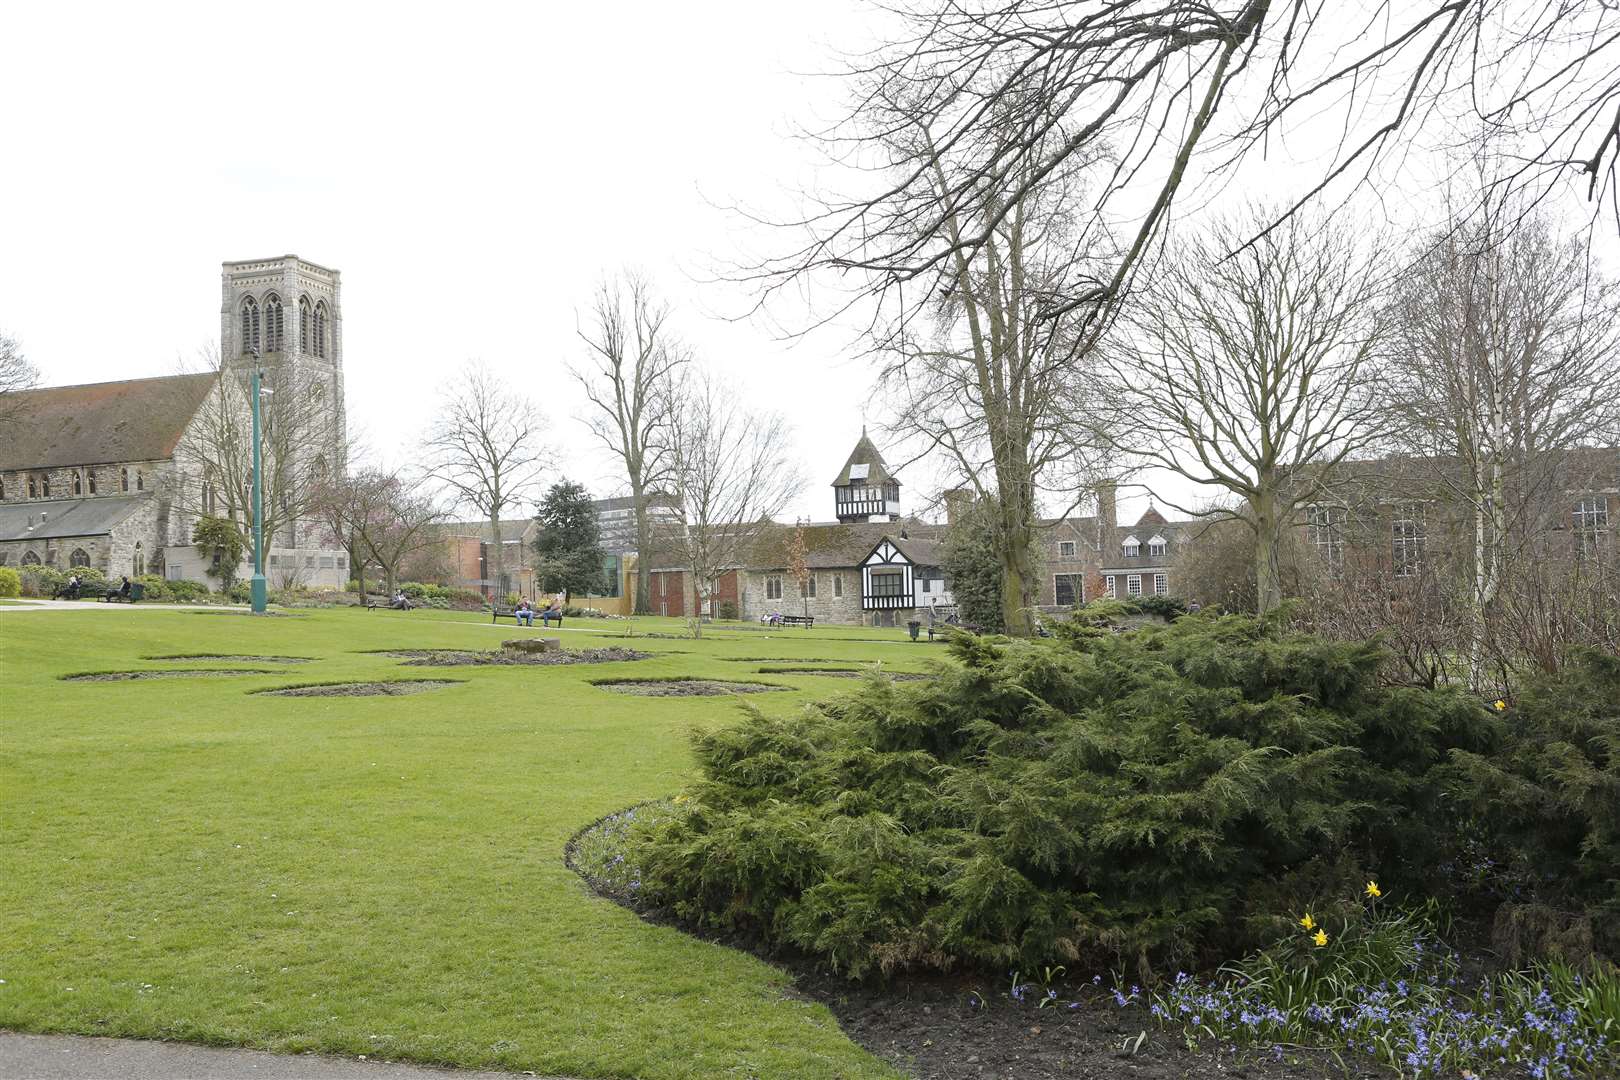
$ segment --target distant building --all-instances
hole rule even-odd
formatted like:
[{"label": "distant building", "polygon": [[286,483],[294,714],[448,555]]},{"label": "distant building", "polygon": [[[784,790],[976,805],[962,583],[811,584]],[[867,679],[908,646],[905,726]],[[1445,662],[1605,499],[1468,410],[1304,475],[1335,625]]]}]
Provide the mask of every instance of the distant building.
[{"label": "distant building", "polygon": [[448,571],[446,585],[478,591],[487,600],[502,600],[512,592],[532,600],[537,598],[534,543],[540,528],[533,517],[501,522],[502,580],[495,579],[494,531],[488,521],[447,522],[437,527],[445,539]]},{"label": "distant building", "polygon": [[[633,497],[626,496],[592,501],[592,506],[596,511],[601,534],[602,549],[608,554],[623,556],[637,553],[637,539]],[[656,530],[678,524],[682,519],[679,503],[672,497],[664,494],[648,495],[648,513],[651,527]]]},{"label": "distant building", "polygon": [[[833,485],[836,522],[771,525],[758,537],[739,566],[725,568],[708,590],[708,616],[756,619],[775,610],[788,615],[808,614],[824,622],[892,626],[914,619],[940,618],[955,605],[941,565],[943,527],[900,516],[899,483],[864,431]],[[678,557],[655,555],[650,576],[653,613],[683,617],[696,591]],[[796,536],[802,536],[807,574],[802,584],[792,573],[792,552]]]},{"label": "distant building", "polygon": [[1041,607],[1060,610],[1101,598],[1130,599],[1154,595],[1173,595],[1176,589],[1174,561],[1180,550],[1193,539],[1194,521],[1170,521],[1151,505],[1133,525],[1118,524],[1115,486],[1111,483],[1100,486],[1098,515],[1043,521],[1040,529],[1045,567],[1040,600]]},{"label": "distant building", "polygon": [[[316,477],[326,469],[341,469],[343,390],[339,272],[291,256],[222,264],[221,352],[224,371],[36,389],[14,395],[17,419],[0,442],[0,566],[93,567],[114,578],[154,573],[170,578],[207,582],[212,564],[191,545],[192,526],[200,513],[226,514],[246,526],[247,506],[231,507],[223,491],[247,487],[245,478],[203,475],[184,448],[206,440],[210,409],[216,417],[248,409],[245,384],[255,362],[269,372],[272,384],[282,375],[317,394],[334,444],[307,447],[310,458],[293,463],[283,474]],[[350,575],[346,555],[318,522],[293,519],[266,536],[266,573],[273,586],[298,584],[341,588]],[[237,575],[250,574],[251,551]]]}]

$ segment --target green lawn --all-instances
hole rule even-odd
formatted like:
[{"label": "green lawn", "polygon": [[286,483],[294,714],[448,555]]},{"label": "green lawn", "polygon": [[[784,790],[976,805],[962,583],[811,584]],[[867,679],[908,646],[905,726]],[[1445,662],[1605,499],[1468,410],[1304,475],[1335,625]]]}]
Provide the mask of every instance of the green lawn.
[{"label": "green lawn", "polygon": [[[489,648],[521,631],[452,612],[313,611],[285,618],[138,609],[0,613],[0,1028],[169,1038],[293,1051],[314,1050],[588,1077],[882,1077],[893,1073],[846,1039],[825,1009],[784,996],[785,975],[752,957],[650,925],[587,892],[561,860],[571,834],[607,811],[678,790],[693,773],[685,736],[694,726],[730,722],[734,706],[718,698],[633,698],[591,686],[593,677],[671,675],[761,679],[796,689],[749,699],[770,710],[846,690],[849,684],[811,675],[760,675],[739,656],[888,662],[915,671],[942,650],[905,642],[901,631],[834,628],[766,633],[716,627],[703,641],[636,638],[656,659],[626,664],[544,667],[413,668],[363,650],[422,647]],[[232,662],[142,658],[205,652],[300,655],[317,659],[263,675],[122,682],[61,682],[63,673],[170,667],[233,667]],[[247,692],[294,683],[412,677],[463,679],[449,688],[395,698],[276,698]],[[569,647],[615,644],[623,623],[575,621],[560,635]],[[636,629],[678,633],[675,620],[641,619]]]}]

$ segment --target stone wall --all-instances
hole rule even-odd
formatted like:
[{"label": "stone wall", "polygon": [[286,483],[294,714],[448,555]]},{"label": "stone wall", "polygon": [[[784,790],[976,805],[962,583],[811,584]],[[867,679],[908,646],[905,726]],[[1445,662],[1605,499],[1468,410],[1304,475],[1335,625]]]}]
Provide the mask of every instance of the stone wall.
[{"label": "stone wall", "polygon": [[[801,615],[806,613],[806,601],[801,595],[798,582],[786,571],[758,571],[748,570],[741,575],[740,616],[748,620],[754,620],[771,611],[779,611],[786,615]],[[863,622],[860,600],[860,577],[858,569],[849,568],[837,570],[816,570],[811,572],[815,580],[815,596],[808,598],[808,613],[818,621],[839,624],[859,625]],[[767,599],[767,580],[780,577],[782,588],[782,599]],[[835,578],[842,578],[842,596],[836,595]]]}]

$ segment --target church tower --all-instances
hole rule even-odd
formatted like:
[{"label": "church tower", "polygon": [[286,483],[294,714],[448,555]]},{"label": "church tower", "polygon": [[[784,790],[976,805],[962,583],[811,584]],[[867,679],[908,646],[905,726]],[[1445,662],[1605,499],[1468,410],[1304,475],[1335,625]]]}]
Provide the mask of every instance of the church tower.
[{"label": "church tower", "polygon": [[276,258],[223,263],[220,347],[225,367],[247,374],[252,370],[254,351],[273,388],[278,383],[307,387],[330,402],[332,441],[337,449],[344,443],[341,293],[340,272],[288,255]]},{"label": "church tower", "polygon": [[863,427],[862,434],[839,476],[833,482],[837,520],[846,523],[880,521],[898,521],[900,517],[900,482],[891,472]]},{"label": "church tower", "polygon": [[[296,469],[297,475],[315,477],[345,469],[346,432],[342,352],[341,282],[339,272],[290,255],[273,258],[222,263],[221,356],[224,368],[247,379],[257,361],[273,393],[308,395],[298,413],[311,428],[311,445],[299,449],[312,455]],[[310,542],[307,524],[289,521],[286,535],[277,542],[296,548]],[[271,414],[285,414],[285,398],[271,405]]]}]

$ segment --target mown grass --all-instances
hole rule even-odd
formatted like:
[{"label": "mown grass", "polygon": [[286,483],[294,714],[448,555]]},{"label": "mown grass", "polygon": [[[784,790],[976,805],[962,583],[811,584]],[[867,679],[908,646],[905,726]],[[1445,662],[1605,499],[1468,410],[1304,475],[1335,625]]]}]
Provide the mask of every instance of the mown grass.
[{"label": "mown grass", "polygon": [[[737,678],[751,669],[726,656],[819,657],[917,670],[942,650],[903,642],[903,632],[830,628],[763,633],[716,626],[703,641],[635,637],[656,658],[625,664],[456,668],[464,684],[401,698],[280,698],[251,692],[296,683],[379,680],[424,674],[370,648],[480,649],[527,631],[449,612],[311,611],[280,619],[139,609],[5,613],[0,621],[0,1028],[153,1037],[289,1051],[312,1050],[587,1077],[880,1077],[894,1074],[843,1036],[826,1009],[785,996],[786,976],[755,958],[652,925],[589,893],[562,862],[564,843],[602,814],[679,790],[692,775],[686,734],[695,726],[727,723],[736,713],[725,699],[627,697],[589,685],[604,676]],[[58,677],[75,672],[241,664],[140,659],[188,652],[315,657],[283,671],[224,678],[69,683]],[[848,689],[811,676],[778,675],[793,691],[749,699],[772,711]],[[557,633],[573,648],[616,644],[622,624],[582,622]],[[636,630],[679,634],[675,620],[641,619]]]}]

